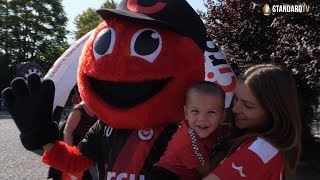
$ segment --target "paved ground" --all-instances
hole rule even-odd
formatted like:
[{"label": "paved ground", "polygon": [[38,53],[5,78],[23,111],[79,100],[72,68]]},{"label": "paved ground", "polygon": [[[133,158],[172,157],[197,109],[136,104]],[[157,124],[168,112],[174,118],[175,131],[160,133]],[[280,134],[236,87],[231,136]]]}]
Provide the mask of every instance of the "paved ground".
[{"label": "paved ground", "polygon": [[13,121],[11,117],[2,112],[0,115],[0,180],[45,180],[47,176],[48,166],[41,162],[41,157],[32,152],[25,150],[22,145],[19,138],[19,132]]},{"label": "paved ground", "polygon": [[[13,121],[6,111],[0,111],[0,180],[45,180],[47,176],[48,166],[42,163],[40,159],[41,157],[32,152],[25,150],[21,144],[19,137],[19,132]],[[298,169],[297,174],[297,178],[289,178],[295,180],[320,180],[320,172],[313,170],[305,163],[301,163],[300,167]]]}]

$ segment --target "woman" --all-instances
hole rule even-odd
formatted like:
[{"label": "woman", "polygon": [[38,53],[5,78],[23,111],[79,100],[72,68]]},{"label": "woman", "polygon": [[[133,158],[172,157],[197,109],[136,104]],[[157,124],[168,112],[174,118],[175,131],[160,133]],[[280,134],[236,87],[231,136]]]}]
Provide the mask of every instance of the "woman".
[{"label": "woman", "polygon": [[231,179],[238,179],[242,178],[253,179],[281,179],[294,173],[299,160],[301,141],[300,143],[301,125],[298,107],[297,92],[294,80],[289,71],[279,66],[268,64],[262,64],[249,68],[239,79],[235,92],[235,96],[232,110],[234,114],[234,131],[229,139],[230,147],[227,156],[204,180]]},{"label": "woman", "polygon": [[71,146],[73,145],[77,145],[84,137],[87,132],[90,128],[97,120],[97,118],[92,110],[88,107],[86,105],[82,100],[81,102],[73,107],[73,109],[69,115],[65,125],[63,134],[64,134],[63,140],[69,145]]},{"label": "woman", "polygon": [[[66,143],[67,144],[71,146],[73,145],[77,145],[80,141],[84,139],[85,135],[93,124],[98,120],[98,119],[92,110],[82,101],[80,103],[74,106],[72,111],[69,115],[66,124],[64,128],[63,135],[64,135],[63,139]],[[92,166],[86,171],[82,174],[81,172],[77,177],[79,179],[87,180],[96,179],[93,177],[97,174],[95,166]],[[65,180],[69,179],[69,175],[68,176],[65,172],[63,175],[63,179]]]},{"label": "woman", "polygon": [[[75,105],[69,115],[65,123],[61,128],[63,128],[63,139],[66,143],[67,144],[71,146],[77,146],[79,142],[83,139],[84,139],[85,135],[93,124],[98,120],[93,111],[88,107],[86,105],[82,100],[81,102]],[[62,179],[64,180],[75,179],[82,180],[80,179],[87,180],[96,179],[97,174],[95,166],[91,166],[87,171],[83,172],[79,172],[79,174],[75,175],[70,175],[66,173],[60,173],[62,172],[53,168],[50,168],[49,173],[49,177],[47,178],[53,178],[51,179],[58,180]]]}]

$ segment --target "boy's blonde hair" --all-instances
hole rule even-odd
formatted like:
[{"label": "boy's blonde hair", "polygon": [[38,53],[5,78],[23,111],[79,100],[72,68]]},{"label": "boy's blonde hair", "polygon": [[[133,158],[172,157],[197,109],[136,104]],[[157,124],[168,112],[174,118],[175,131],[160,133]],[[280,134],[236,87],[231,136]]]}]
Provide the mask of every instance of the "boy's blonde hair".
[{"label": "boy's blonde hair", "polygon": [[220,100],[221,99],[222,106],[224,109],[225,105],[225,95],[226,97],[224,90],[218,85],[212,82],[206,81],[203,81],[196,83],[189,87],[186,94],[186,103],[188,103],[189,96],[193,93],[202,93],[204,94],[217,96]]}]

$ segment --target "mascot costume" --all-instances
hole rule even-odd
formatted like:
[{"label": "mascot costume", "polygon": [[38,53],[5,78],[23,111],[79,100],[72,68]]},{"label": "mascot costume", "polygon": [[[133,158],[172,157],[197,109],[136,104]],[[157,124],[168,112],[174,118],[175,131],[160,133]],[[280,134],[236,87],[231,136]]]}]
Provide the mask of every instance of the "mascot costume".
[{"label": "mascot costume", "polygon": [[[52,113],[56,82],[46,78],[41,82],[38,76],[30,75],[27,79],[17,78],[12,81],[11,86],[5,89],[2,94],[8,106],[9,111],[21,133],[19,138],[26,149],[31,150],[42,148],[46,150],[41,160],[53,167],[72,174],[76,174],[97,163],[99,171],[99,179],[146,179],[154,163],[158,161],[164,152],[169,141],[184,117],[183,108],[186,89],[193,83],[204,80],[211,81],[223,87],[226,92],[226,105],[229,106],[236,83],[235,76],[223,55],[208,37],[204,26],[199,16],[185,0],[123,0],[116,9],[102,9],[97,11],[104,20],[91,34],[83,48],[77,74],[79,91],[82,99],[96,114],[100,120],[90,129],[85,138],[77,147],[67,146],[63,141],[58,141],[58,126],[54,121],[57,113]],[[68,81],[66,76],[60,81]]]}]

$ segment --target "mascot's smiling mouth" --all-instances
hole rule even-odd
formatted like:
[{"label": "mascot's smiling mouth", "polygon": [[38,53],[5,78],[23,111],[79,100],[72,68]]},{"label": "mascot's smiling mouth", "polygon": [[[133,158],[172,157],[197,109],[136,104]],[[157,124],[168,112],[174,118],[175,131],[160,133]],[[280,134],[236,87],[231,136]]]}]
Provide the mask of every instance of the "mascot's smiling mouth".
[{"label": "mascot's smiling mouth", "polygon": [[90,77],[88,77],[91,86],[95,92],[99,92],[100,97],[107,103],[111,106],[124,109],[133,107],[137,105],[146,101],[159,92],[165,87],[172,78],[168,78],[161,80],[154,80],[139,82],[117,82],[103,81]]}]

